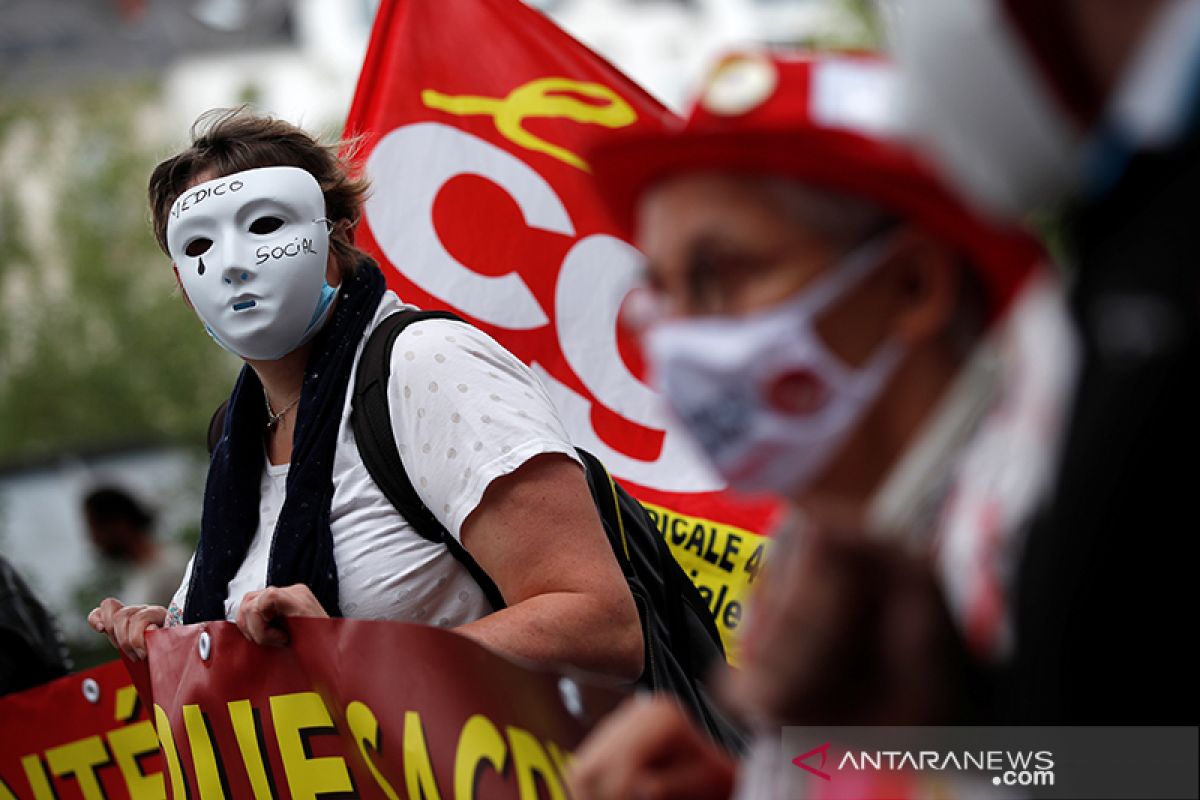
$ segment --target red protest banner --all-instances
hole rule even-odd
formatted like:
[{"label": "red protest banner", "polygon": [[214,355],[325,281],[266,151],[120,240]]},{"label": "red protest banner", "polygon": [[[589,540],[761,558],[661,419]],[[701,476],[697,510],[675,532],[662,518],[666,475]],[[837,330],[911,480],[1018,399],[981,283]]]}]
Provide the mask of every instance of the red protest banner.
[{"label": "red protest banner", "polygon": [[742,596],[761,568],[766,531],[778,510],[773,503],[734,503],[644,380],[645,368],[634,340],[618,325],[619,311],[639,270],[639,253],[619,237],[593,193],[590,168],[582,155],[593,141],[617,129],[674,125],[676,118],[627,78],[520,0],[385,0],[381,4],[345,133],[359,139],[373,190],[357,240],[380,260],[392,288],[406,300],[427,308],[450,308],[480,327],[533,367],[548,388],[576,444],[593,452],[650,509],[665,537],[708,601],[727,640],[740,621]]},{"label": "red protest banner", "polygon": [[594,721],[615,707],[622,693],[514,663],[457,634],[433,627],[378,621],[293,618],[288,623],[292,642],[283,649],[253,645],[230,623],[220,622],[165,629],[148,635],[149,662],[134,666],[140,688],[156,719],[171,798],[309,798],[338,796],[368,798],[565,798],[564,773],[569,755]]},{"label": "red protest banner", "polygon": [[0,698],[0,800],[92,800],[96,798],[143,800],[166,797],[156,732],[122,663],[112,662],[97,668],[71,675],[33,689]]}]

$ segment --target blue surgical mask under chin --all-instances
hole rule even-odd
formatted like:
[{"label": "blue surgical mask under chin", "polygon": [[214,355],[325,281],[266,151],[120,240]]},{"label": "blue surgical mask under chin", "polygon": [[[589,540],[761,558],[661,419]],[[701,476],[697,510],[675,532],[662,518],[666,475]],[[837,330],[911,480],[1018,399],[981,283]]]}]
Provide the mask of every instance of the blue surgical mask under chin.
[{"label": "blue surgical mask under chin", "polygon": [[323,327],[329,318],[334,300],[337,294],[338,288],[331,286],[326,282],[324,282],[312,316],[301,338],[296,347],[303,345],[312,339]]},{"label": "blue surgical mask under chin", "polygon": [[315,328],[319,327],[329,308],[337,294],[337,287],[331,286],[325,281],[312,316],[305,330],[305,340],[313,332]]}]

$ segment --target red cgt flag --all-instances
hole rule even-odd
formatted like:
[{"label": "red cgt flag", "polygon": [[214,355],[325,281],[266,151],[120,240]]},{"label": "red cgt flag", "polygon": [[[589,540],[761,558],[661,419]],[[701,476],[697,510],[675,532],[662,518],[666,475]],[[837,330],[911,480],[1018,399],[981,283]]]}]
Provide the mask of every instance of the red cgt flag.
[{"label": "red cgt flag", "polygon": [[712,607],[727,642],[740,621],[742,596],[761,566],[765,531],[776,511],[774,504],[737,503],[721,493],[722,485],[643,379],[645,369],[635,344],[618,324],[619,310],[639,271],[639,253],[619,237],[594,195],[590,168],[582,156],[593,142],[619,129],[672,126],[678,120],[633,82],[534,10],[516,0],[385,0],[381,3],[347,127],[348,137],[359,137],[373,191],[357,234],[359,244],[379,258],[391,287],[405,300],[427,308],[449,308],[490,334],[532,367],[547,386],[575,443],[593,452],[650,509],[665,537]]}]

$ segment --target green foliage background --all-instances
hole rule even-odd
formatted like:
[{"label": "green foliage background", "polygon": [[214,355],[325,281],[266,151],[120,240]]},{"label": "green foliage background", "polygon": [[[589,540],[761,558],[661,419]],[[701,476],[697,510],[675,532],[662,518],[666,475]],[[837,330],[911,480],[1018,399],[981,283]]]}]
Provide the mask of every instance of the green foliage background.
[{"label": "green foliage background", "polygon": [[212,409],[227,393],[238,362],[211,343],[176,288],[170,265],[153,240],[145,199],[146,179],[157,160],[170,150],[154,140],[156,87],[149,82],[0,100],[0,464],[67,451],[138,441],[172,441],[200,445]]}]

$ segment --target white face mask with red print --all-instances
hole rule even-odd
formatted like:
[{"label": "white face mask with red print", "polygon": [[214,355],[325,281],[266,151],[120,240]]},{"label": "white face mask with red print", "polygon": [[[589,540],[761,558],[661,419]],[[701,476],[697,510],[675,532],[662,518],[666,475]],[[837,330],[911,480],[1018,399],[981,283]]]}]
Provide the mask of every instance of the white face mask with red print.
[{"label": "white face mask with red print", "polygon": [[304,169],[281,166],[248,170],[202,183],[185,191],[173,204],[167,226],[168,248],[187,296],[211,336],[222,346],[244,359],[275,360],[300,347],[319,331],[329,316],[336,290],[326,282],[329,235],[323,194],[316,179]]},{"label": "white face mask with red print", "polygon": [[885,234],[858,247],[795,297],[768,310],[740,317],[716,317],[669,320],[655,324],[646,335],[646,348],[652,372],[671,409],[680,417],[732,489],[748,492],[772,492],[788,496],[807,487],[834,458],[888,382],[905,352],[897,340],[884,340],[861,368],[846,364],[825,346],[815,328],[815,319],[877,269],[891,250],[892,237]]}]

